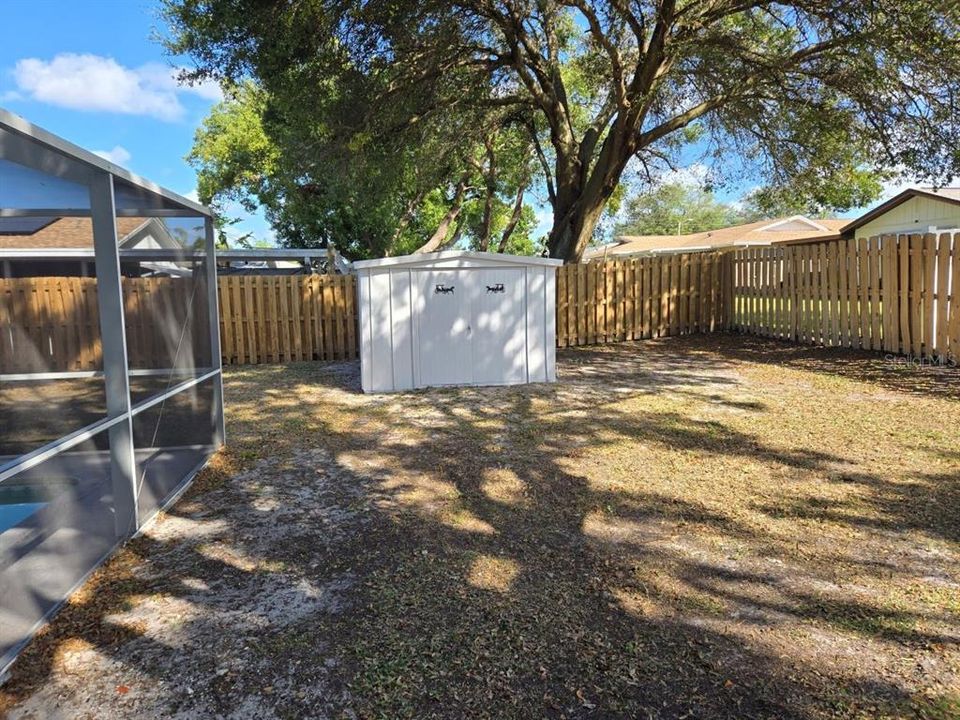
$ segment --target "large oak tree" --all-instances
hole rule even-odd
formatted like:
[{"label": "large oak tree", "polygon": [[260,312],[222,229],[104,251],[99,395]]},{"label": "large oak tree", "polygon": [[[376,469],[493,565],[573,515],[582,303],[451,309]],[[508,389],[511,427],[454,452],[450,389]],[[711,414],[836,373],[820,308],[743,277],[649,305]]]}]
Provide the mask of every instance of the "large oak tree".
[{"label": "large oak tree", "polygon": [[167,0],[172,50],[192,54],[200,75],[232,79],[251,74],[271,89],[292,86],[309,98],[312,83],[342,72],[376,83],[353,120],[358,133],[404,132],[437,117],[507,109],[523,121],[535,138],[555,219],[547,243],[552,256],[575,262],[581,255],[630,161],[646,168],[675,163],[683,146],[693,141],[720,159],[763,172],[767,186],[804,196],[825,207],[845,207],[861,201],[866,178],[879,167],[896,167],[939,178],[950,178],[960,166],[957,96],[960,89],[960,6],[917,0],[488,0]]},{"label": "large oak tree", "polygon": [[435,131],[399,142],[378,142],[355,133],[341,133],[328,121],[343,113],[314,102],[306,112],[302,103],[280,101],[249,80],[230,87],[225,100],[213,107],[196,132],[188,161],[197,169],[199,198],[217,211],[224,239],[237,211],[263,210],[281,244],[288,247],[315,247],[335,243],[343,254],[354,259],[435,250],[459,243],[480,250],[534,254],[534,210],[524,201],[535,167],[529,133],[506,117],[484,114],[485,132],[474,138],[474,124],[448,128],[449,138]]}]

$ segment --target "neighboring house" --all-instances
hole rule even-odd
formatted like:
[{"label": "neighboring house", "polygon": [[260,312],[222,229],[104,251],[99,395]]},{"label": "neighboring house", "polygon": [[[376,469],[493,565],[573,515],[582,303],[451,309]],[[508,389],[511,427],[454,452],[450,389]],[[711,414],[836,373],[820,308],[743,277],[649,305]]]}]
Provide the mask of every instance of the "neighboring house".
[{"label": "neighboring house", "polygon": [[838,239],[841,228],[851,221],[844,219],[810,219],[801,215],[795,215],[790,217],[771,219],[708,231],[679,235],[618,236],[613,243],[590,249],[584,254],[584,260],[598,259],[664,252],[707,250],[724,247],[768,245],[778,242],[806,240]]},{"label": "neighboring house", "polygon": [[[92,222],[90,218],[72,217],[0,217],[0,278],[70,276],[94,276]],[[217,250],[218,273],[222,275],[293,275],[326,273],[332,257],[335,273],[350,273],[350,266],[334,248],[293,249],[271,248]],[[124,250],[179,250],[184,248],[184,237],[193,234],[182,227],[170,226],[160,218],[118,217],[116,221],[119,249]],[[125,262],[121,255],[121,271],[125,276],[166,275],[183,275],[193,273],[190,263],[160,260],[141,260]]]},{"label": "neighboring house", "polygon": [[854,220],[847,223],[841,230],[844,237],[866,238],[886,234],[923,233],[960,229],[960,188],[912,188],[904,191]]},{"label": "neighboring house", "polygon": [[[52,218],[0,217],[0,277],[67,276],[89,276],[93,274],[93,259],[83,251],[93,251],[92,219],[77,217]],[[183,248],[181,244],[172,237],[163,221],[157,218],[119,217],[116,221],[119,247],[124,250],[169,249]],[[125,275],[151,273],[175,273],[179,270],[173,263],[137,263],[122,269]]]}]

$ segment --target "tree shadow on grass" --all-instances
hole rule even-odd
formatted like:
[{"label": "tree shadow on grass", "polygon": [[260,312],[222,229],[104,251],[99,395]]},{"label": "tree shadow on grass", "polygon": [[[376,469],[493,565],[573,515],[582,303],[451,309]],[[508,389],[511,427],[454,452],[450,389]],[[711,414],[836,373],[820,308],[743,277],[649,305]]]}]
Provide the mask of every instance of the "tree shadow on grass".
[{"label": "tree shadow on grass", "polygon": [[[379,476],[397,496],[390,545],[411,550],[398,556],[398,566],[371,582],[364,604],[373,611],[346,644],[352,649],[360,695],[375,714],[421,716],[559,714],[567,716],[679,716],[686,712],[709,717],[813,717],[836,701],[831,688],[840,682],[853,698],[847,708],[907,703],[907,694],[898,685],[858,676],[855,665],[838,671],[808,665],[810,657],[783,658],[789,644],[745,643],[740,635],[713,630],[703,618],[733,605],[753,609],[756,625],[822,623],[831,632],[915,644],[955,641],[955,634],[929,633],[912,627],[918,615],[875,607],[866,602],[825,600],[816,590],[791,588],[784,598],[771,602],[744,592],[713,586],[707,579],[722,577],[727,584],[769,587],[782,580],[782,573],[736,575],[714,563],[690,561],[700,531],[762,545],[767,539],[757,529],[689,501],[651,491],[599,492],[589,479],[568,471],[571,440],[586,436],[593,448],[625,440],[689,450],[705,455],[750,456],[771,465],[818,471],[843,462],[842,458],[804,449],[784,450],[715,423],[668,413],[640,418],[587,402],[592,412],[561,431],[532,408],[543,397],[525,390],[489,398],[475,413],[463,412],[463,399],[477,390],[404,398],[405,417],[431,416],[422,426],[428,438],[413,451],[408,441],[393,442],[388,435],[343,435],[338,440],[345,453],[366,456],[381,471]],[[418,496],[416,484],[426,477],[450,485],[453,509],[439,513],[436,488]],[[498,499],[488,486],[506,472],[513,487],[514,501]],[[629,537],[590,532],[598,513]],[[501,418],[513,429],[507,439],[490,418]]]},{"label": "tree shadow on grass", "polygon": [[707,337],[706,344],[730,362],[742,361],[773,365],[825,375],[841,377],[845,379],[877,386],[893,392],[944,399],[960,400],[960,366],[948,363],[940,364],[925,360],[916,360],[899,355],[873,351],[821,347],[737,334],[715,334]]},{"label": "tree shadow on grass", "polygon": [[[353,583],[361,517],[348,507],[363,496],[364,484],[349,477],[320,477],[314,454],[302,455],[294,466],[288,453],[254,463],[245,470],[219,455],[183,500],[145,534],[131,541],[90,578],[15,662],[11,681],[0,690],[0,715],[53,716],[63,707],[65,716],[94,716],[110,710],[123,717],[167,717],[182,711],[197,716],[267,716],[276,710],[288,716],[330,715],[344,706],[342,685],[325,662],[336,655],[324,633],[325,624],[348,608],[347,592]],[[296,690],[301,684],[312,692],[298,697]],[[298,514],[299,502],[307,506],[305,514]]]},{"label": "tree shadow on grass", "polygon": [[[356,374],[311,366],[242,370],[227,379],[231,465],[211,468],[152,535],[134,541],[24,655],[9,692],[21,702],[63,675],[56,653],[82,641],[111,664],[92,664],[71,698],[115,691],[125,672],[144,684],[167,682],[138,712],[359,717],[816,717],[905,710],[913,701],[910,682],[887,672],[864,672],[856,652],[878,655],[875,668],[915,661],[926,645],[954,643],[955,635],[926,627],[958,627],[950,613],[937,617],[833,588],[836,572],[880,573],[863,558],[846,556],[831,570],[798,554],[764,522],[783,507],[751,506],[752,499],[731,496],[720,506],[699,495],[701,464],[749,458],[772,470],[822,476],[845,464],[844,458],[800,446],[778,446],[722,422],[702,418],[701,407],[719,402],[744,413],[767,411],[742,395],[737,359],[710,359],[717,349],[687,340],[671,354],[665,345],[630,361],[643,348],[561,353],[561,386],[433,391],[375,398],[356,395]],[[878,514],[889,528],[920,527],[954,543],[957,524],[924,525],[880,478],[848,468],[875,504],[870,513],[839,513],[827,504],[810,503],[805,517],[872,534]],[[648,395],[678,400],[642,413],[619,406],[619,401]],[[655,462],[682,462],[673,485],[647,481]],[[846,663],[826,662],[832,642],[855,650]],[[943,475],[919,486],[929,499],[937,481],[956,487],[957,478]]]}]

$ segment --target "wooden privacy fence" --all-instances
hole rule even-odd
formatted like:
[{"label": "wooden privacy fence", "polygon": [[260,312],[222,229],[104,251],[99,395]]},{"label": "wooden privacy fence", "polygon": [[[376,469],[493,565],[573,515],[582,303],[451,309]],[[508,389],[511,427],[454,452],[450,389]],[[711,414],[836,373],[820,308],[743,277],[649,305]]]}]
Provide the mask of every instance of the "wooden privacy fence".
[{"label": "wooden privacy fence", "polygon": [[219,293],[222,355],[224,364],[271,363],[312,360],[333,360],[352,359],[358,356],[355,278],[351,275],[311,275],[307,276],[227,276],[219,278]]},{"label": "wooden privacy fence", "polygon": [[[102,353],[96,279],[75,277],[37,277],[0,280],[0,373],[24,373],[102,370]],[[124,299],[128,361],[131,368],[169,368],[189,363],[210,364],[208,320],[204,312],[205,287],[191,278],[123,278],[122,283]]]},{"label": "wooden privacy fence", "polygon": [[698,332],[711,332],[723,328],[727,322],[729,257],[717,252],[685,253],[561,266],[557,271],[557,346],[562,347],[577,345],[599,344]]},{"label": "wooden privacy fence", "polygon": [[[557,346],[607,343],[725,329],[807,343],[860,348],[960,362],[960,233],[897,235],[780,246],[674,254],[563,266],[557,269]],[[219,278],[220,327],[223,363],[234,364],[353,359],[359,355],[354,276],[313,275],[309,276],[226,276]],[[97,370],[102,366],[95,278],[52,277],[0,280],[0,373]],[[187,349],[197,357],[208,355],[206,317],[198,284],[187,278],[125,278],[123,284],[126,307],[128,351],[131,367],[167,368]]]},{"label": "wooden privacy fence", "polygon": [[[565,266],[557,269],[558,346],[606,343],[720,329],[727,321],[725,293],[726,257],[716,253],[686,254]],[[226,364],[280,363],[293,361],[354,359],[358,354],[354,276],[313,275],[309,276],[225,276],[218,279],[222,360]],[[0,357],[0,373],[101,369],[101,355],[95,279],[58,277],[0,281],[0,329],[4,334]],[[124,280],[129,357],[132,367],[169,367],[176,353],[175,342],[186,317],[184,278],[128,278]],[[202,347],[207,325],[195,320],[190,326],[192,347]],[[203,318],[202,304],[192,316]]]},{"label": "wooden privacy fence", "polygon": [[954,361],[960,359],[960,233],[893,235],[815,243],[739,250],[733,256],[733,328],[747,333],[821,345],[858,348]]},{"label": "wooden privacy fence", "polygon": [[[304,360],[352,359],[357,356],[354,279],[350,276],[284,276],[272,277],[228,276],[219,279],[221,345],[224,363],[271,363]],[[0,374],[101,370],[102,360],[96,278],[38,277],[21,279],[0,279]],[[169,368],[187,363],[209,364],[209,337],[204,286],[188,278],[123,278],[128,359],[131,368]]]},{"label": "wooden privacy fence", "polygon": [[0,373],[19,373],[101,369],[102,365],[96,280],[91,278],[52,277],[48,278],[0,279]]}]

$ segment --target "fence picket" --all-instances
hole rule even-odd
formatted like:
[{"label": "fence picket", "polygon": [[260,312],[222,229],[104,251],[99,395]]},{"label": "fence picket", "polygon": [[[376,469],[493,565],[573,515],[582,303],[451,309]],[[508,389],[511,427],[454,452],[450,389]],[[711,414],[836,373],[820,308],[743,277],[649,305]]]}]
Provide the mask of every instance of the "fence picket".
[{"label": "fence picket", "polygon": [[880,299],[880,288],[881,284],[880,273],[879,237],[871,237],[868,242],[868,262],[870,269],[870,286],[869,290],[871,327],[871,340],[870,349],[877,351],[882,350],[882,340],[881,336],[882,328],[882,311]]},{"label": "fence picket", "polygon": [[649,257],[644,260],[646,270],[645,313],[646,330],[645,337],[650,338],[657,338],[657,329],[659,321],[659,307],[660,277],[658,259],[654,257]]},{"label": "fence picket", "polygon": [[934,350],[933,346],[934,310],[935,273],[936,253],[935,248],[936,236],[930,233],[923,235],[923,247],[922,251],[923,263],[923,289],[922,293],[923,301],[922,307],[923,319],[923,354],[933,358]]},{"label": "fence picket", "polygon": [[295,289],[298,295],[297,302],[299,303],[300,321],[300,331],[303,342],[303,360],[314,360],[314,338],[312,330],[312,318],[313,306],[311,302],[311,285],[297,278],[299,282],[295,284]]},{"label": "fence picket", "polygon": [[955,234],[952,239],[952,278],[950,284],[950,334],[951,360],[960,363],[960,235]]},{"label": "fence picket", "polygon": [[838,283],[838,315],[839,329],[838,342],[843,347],[851,347],[849,305],[849,275],[847,269],[846,243],[841,240],[832,244],[831,252],[835,254],[835,259]]},{"label": "fence picket", "polygon": [[820,244],[824,254],[824,261],[826,265],[828,291],[827,296],[827,306],[826,310],[829,322],[829,344],[835,347],[839,345],[839,308],[837,271],[838,267],[836,247],[836,242]]},{"label": "fence picket", "polygon": [[558,347],[565,347],[569,344],[568,340],[567,317],[567,306],[569,302],[569,292],[566,284],[567,274],[562,266],[557,274],[556,284],[558,299],[556,306],[557,310],[556,329],[556,339]]},{"label": "fence picket", "polygon": [[883,336],[883,348],[888,353],[897,351],[898,304],[896,299],[898,274],[896,248],[896,236],[887,234],[881,237],[881,244],[882,266],[881,271],[882,293]]},{"label": "fence picket", "polygon": [[584,275],[585,291],[581,300],[583,304],[585,325],[584,344],[593,344],[597,342],[597,324],[596,303],[597,281],[597,269],[595,264],[587,264],[584,269]]},{"label": "fence picket", "polygon": [[910,235],[910,300],[911,322],[911,351],[914,355],[919,357],[922,353],[923,332],[922,327],[922,239],[922,235]]},{"label": "fence picket", "polygon": [[668,256],[659,256],[657,259],[659,264],[660,288],[659,292],[660,300],[660,308],[658,330],[658,337],[665,337],[668,333],[670,325],[670,264]]},{"label": "fence picket", "polygon": [[326,316],[325,301],[325,289],[330,281],[330,277],[326,275],[313,275],[310,281],[312,313],[313,317],[313,332],[315,340],[317,359],[321,361],[328,361],[333,359],[332,349],[329,338],[330,332],[329,322]]},{"label": "fence picket", "polygon": [[898,264],[899,278],[898,282],[899,328],[900,342],[898,352],[905,354],[909,352],[912,345],[911,338],[910,271],[910,247],[909,236],[898,236]]},{"label": "fence picket", "polygon": [[951,236],[947,232],[938,236],[936,295],[936,341],[935,348],[936,356],[942,359],[948,357],[949,351],[949,335],[948,294],[950,247]]}]

